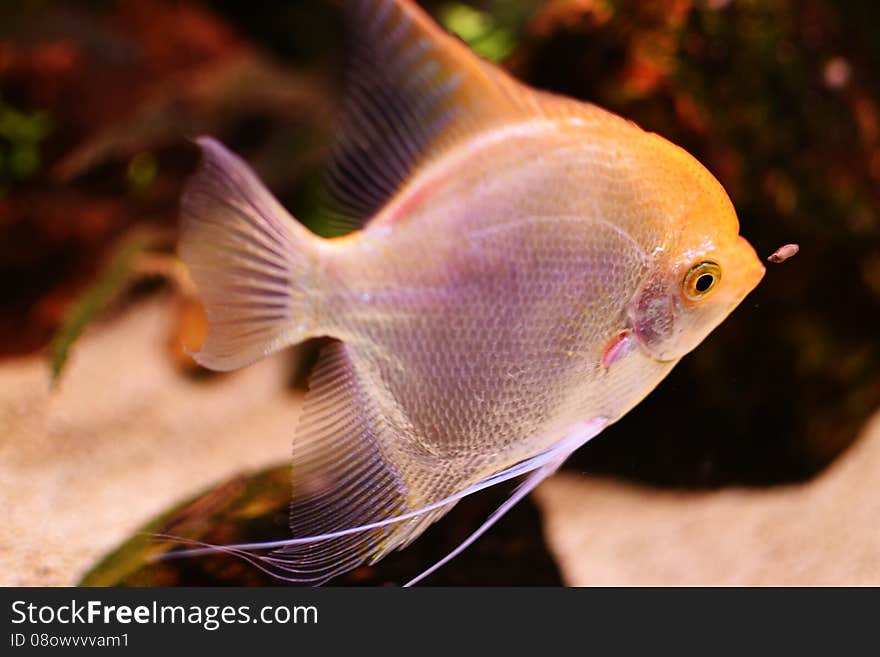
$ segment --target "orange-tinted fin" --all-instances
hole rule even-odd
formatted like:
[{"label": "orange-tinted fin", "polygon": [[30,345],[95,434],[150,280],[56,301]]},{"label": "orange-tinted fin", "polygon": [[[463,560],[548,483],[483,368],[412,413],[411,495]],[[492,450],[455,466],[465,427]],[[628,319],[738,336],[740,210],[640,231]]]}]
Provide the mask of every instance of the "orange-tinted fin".
[{"label": "orange-tinted fin", "polygon": [[526,119],[580,104],[529,89],[498,67],[479,58],[458,39],[442,30],[419,6],[408,0],[348,0],[344,3],[352,40],[352,51],[339,127],[327,176],[330,207],[338,223],[352,227],[364,224],[403,186],[419,166],[479,132],[507,122]]},{"label": "orange-tinted fin", "polygon": [[247,165],[215,140],[203,137],[197,140],[203,155],[199,168],[189,181],[182,199],[179,251],[198,288],[205,307],[208,323],[206,340],[194,358],[202,365],[215,370],[232,370],[248,364],[267,354],[310,337],[315,291],[311,288],[317,238],[287,213],[265,188]]}]

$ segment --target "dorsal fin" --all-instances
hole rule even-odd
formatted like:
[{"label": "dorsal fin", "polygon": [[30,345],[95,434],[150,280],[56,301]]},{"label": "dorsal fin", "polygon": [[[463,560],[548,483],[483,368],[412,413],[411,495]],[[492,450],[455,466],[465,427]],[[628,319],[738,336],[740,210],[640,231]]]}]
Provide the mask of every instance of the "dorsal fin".
[{"label": "dorsal fin", "polygon": [[525,87],[499,68],[475,55],[457,38],[443,31],[428,15],[411,0],[345,0],[345,9],[353,44],[340,122],[327,176],[330,205],[338,219],[352,227],[364,224],[399,190],[419,165],[475,134],[489,127],[541,112],[542,99],[548,96]]}]

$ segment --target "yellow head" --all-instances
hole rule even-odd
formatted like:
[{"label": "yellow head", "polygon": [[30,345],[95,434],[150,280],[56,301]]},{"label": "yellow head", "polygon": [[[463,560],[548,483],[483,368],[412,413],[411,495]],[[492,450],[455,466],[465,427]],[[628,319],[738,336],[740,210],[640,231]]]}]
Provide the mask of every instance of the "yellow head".
[{"label": "yellow head", "polygon": [[659,154],[665,156],[667,178],[665,186],[670,195],[689,199],[677,217],[671,222],[664,241],[651,255],[650,275],[643,281],[630,303],[628,314],[632,329],[642,348],[658,361],[676,361],[694,348],[726,317],[761,280],[765,270],[751,245],[738,234],[739,224],[732,204],[719,182],[699,163],[682,149],[655,135],[650,135]]}]

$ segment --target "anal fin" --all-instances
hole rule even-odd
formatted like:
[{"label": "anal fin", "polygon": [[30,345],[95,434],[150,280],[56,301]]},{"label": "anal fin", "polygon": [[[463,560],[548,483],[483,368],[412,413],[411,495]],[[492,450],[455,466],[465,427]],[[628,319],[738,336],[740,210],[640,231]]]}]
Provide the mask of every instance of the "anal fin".
[{"label": "anal fin", "polygon": [[520,487],[490,518],[450,555],[411,582],[416,582],[461,552],[550,474],[576,449],[600,432],[608,422],[602,417],[574,426],[567,437],[548,449],[518,463],[444,494],[427,490],[410,490],[415,476],[431,477],[428,465],[406,457],[406,450],[394,449],[405,437],[389,418],[395,414],[372,385],[368,372],[360,371],[350,347],[339,341],[324,346],[311,378],[303,414],[294,441],[291,516],[292,538],[269,542],[214,546],[193,542],[197,547],[167,554],[171,558],[222,552],[237,556],[279,578],[293,582],[317,585],[366,563],[374,563],[393,550],[404,547],[452,508],[458,500],[494,485],[527,475]]},{"label": "anal fin", "polygon": [[[411,511],[411,492],[393,446],[398,437],[388,418],[394,411],[377,398],[377,389],[372,387],[368,372],[359,371],[347,345],[336,341],[324,347],[312,375],[302,417],[294,439],[293,456],[293,491],[290,519],[293,541],[272,555],[273,563],[297,581],[318,583],[365,563],[374,561],[404,543],[423,522],[424,517],[378,526],[355,533],[338,533],[354,527],[367,526]],[[296,538],[317,537],[315,541],[299,544]]]}]

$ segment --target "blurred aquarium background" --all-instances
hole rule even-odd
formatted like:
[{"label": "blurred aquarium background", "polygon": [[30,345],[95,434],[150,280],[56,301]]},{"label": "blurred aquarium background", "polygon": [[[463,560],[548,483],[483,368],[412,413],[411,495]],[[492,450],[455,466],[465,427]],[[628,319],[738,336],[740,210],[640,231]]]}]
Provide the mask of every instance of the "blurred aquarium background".
[{"label": "blurred aquarium background", "polygon": [[[708,167],[728,190],[740,217],[741,231],[765,258],[783,243],[799,243],[800,254],[783,264],[771,265],[758,289],[637,408],[570,459],[564,470],[630,481],[664,490],[715,490],[730,486],[764,488],[809,481],[847,450],[880,402],[880,5],[866,0],[422,0],[420,4],[480,53],[537,87],[597,103],[684,147]],[[330,234],[317,205],[322,172],[346,54],[341,22],[333,3],[310,0],[258,3],[233,0],[4,0],[0,5],[0,365],[38,357],[65,379],[64,366],[80,335],[114,322],[149,297],[165,298],[174,318],[164,357],[199,386],[212,386],[218,375],[198,371],[178,346],[198,340],[202,318],[173,253],[180,191],[198,156],[188,137],[211,133],[248,161],[291,212],[318,233]],[[288,470],[281,462],[278,467],[221,481],[193,501],[184,496],[149,528],[214,541],[265,539],[285,534]],[[538,509],[526,501],[479,543],[428,581],[435,584],[558,584],[561,577],[543,541]],[[97,584],[276,583],[245,564],[225,557],[146,564],[143,555],[168,548],[137,535],[86,577]],[[468,500],[405,551],[341,578],[343,584],[400,583],[466,536],[508,491],[492,491]],[[309,348],[287,353],[290,389],[301,390],[309,367]]]}]

